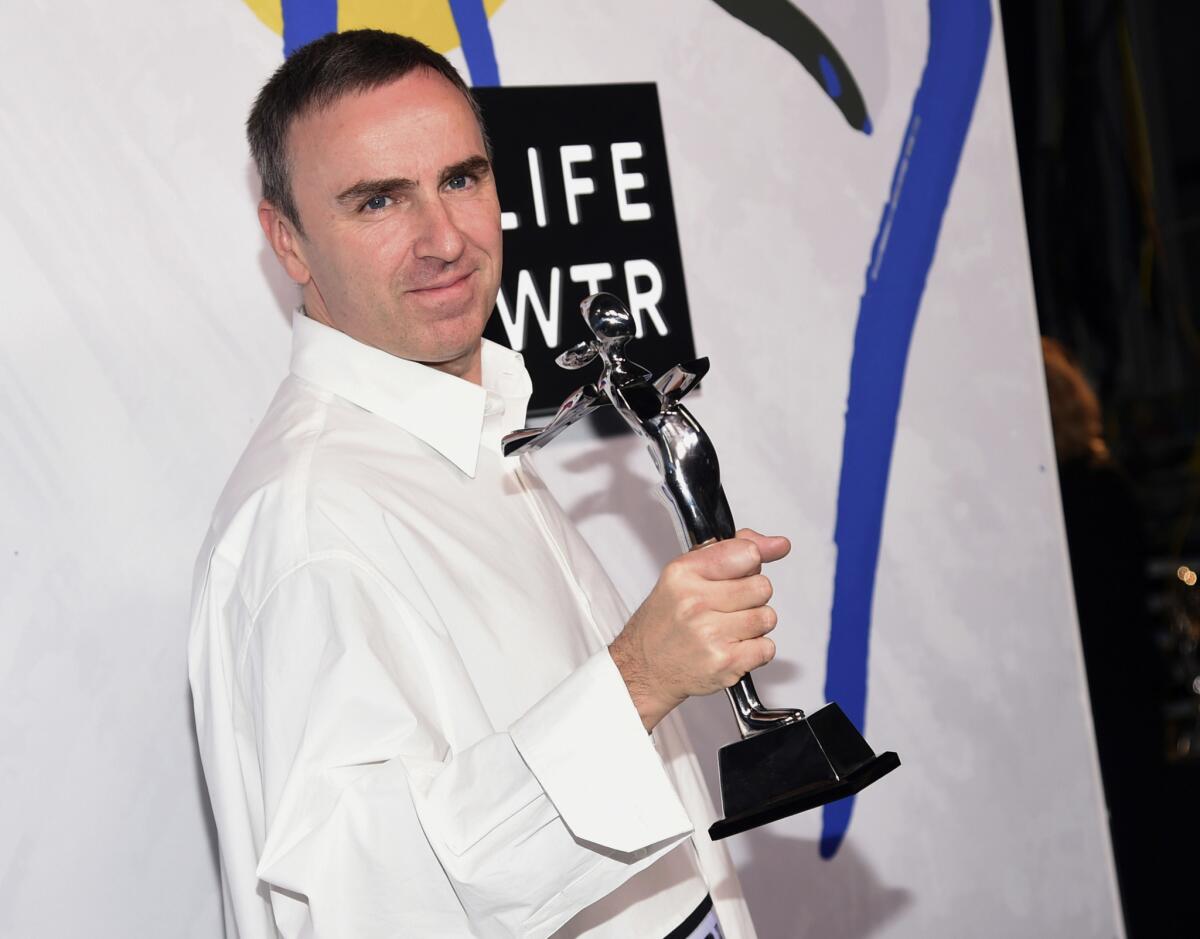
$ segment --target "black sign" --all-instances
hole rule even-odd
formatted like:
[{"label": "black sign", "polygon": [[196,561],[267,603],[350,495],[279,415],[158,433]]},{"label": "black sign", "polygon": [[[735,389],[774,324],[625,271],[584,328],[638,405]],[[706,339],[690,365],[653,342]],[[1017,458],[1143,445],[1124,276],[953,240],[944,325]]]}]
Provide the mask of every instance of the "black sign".
[{"label": "black sign", "polygon": [[530,414],[551,414],[571,391],[595,376],[594,366],[577,373],[558,368],[552,360],[562,349],[590,336],[579,314],[579,301],[598,290],[613,293],[626,302],[638,322],[639,338],[630,343],[630,358],[657,372],[695,356],[656,86],[649,84],[475,88],[492,142],[504,233],[504,271],[497,305],[484,335],[522,352],[534,383]]}]

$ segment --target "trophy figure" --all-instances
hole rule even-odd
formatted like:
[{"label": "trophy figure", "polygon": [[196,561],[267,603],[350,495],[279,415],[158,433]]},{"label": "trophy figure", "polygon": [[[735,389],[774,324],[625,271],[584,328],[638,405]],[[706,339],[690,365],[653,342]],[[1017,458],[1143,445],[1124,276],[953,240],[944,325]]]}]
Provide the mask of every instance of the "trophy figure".
[{"label": "trophy figure", "polygon": [[[507,456],[540,448],[586,414],[605,405],[612,405],[628,425],[644,440],[662,478],[662,488],[684,549],[695,549],[716,540],[735,537],[735,525],[721,485],[716,451],[703,428],[680,402],[708,371],[707,357],[677,365],[657,377],[625,357],[625,345],[636,335],[633,317],[616,296],[598,292],[581,303],[582,316],[594,337],[565,350],[555,361],[563,368],[580,369],[599,357],[602,364],[600,378],[572,392],[546,427],[525,429],[506,435],[502,445]],[[768,709],[760,701],[749,673],[726,689],[742,739],[722,747],[718,753],[724,818],[710,826],[709,835],[716,840],[858,792],[899,765],[899,758],[890,751],[877,756],[835,703],[806,716],[800,709]]]}]

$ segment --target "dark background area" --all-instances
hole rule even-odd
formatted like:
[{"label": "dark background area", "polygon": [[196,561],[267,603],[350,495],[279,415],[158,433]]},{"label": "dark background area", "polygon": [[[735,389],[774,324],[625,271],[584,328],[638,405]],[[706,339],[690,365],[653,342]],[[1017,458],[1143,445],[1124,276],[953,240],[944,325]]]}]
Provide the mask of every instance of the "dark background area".
[{"label": "dark background area", "polygon": [[[598,375],[596,365],[572,372],[555,365],[556,355],[590,336],[578,307],[589,292],[587,285],[570,280],[571,265],[610,263],[613,277],[598,285],[633,308],[627,287],[625,263],[635,259],[652,262],[662,280],[662,296],[656,305],[669,331],[660,336],[647,315],[642,318],[644,333],[636,342],[636,361],[656,374],[695,355],[657,88],[653,82],[585,85],[475,88],[491,136],[501,207],[518,215],[519,227],[504,232],[504,266],[501,291],[513,313],[520,302],[518,285],[522,270],[536,289],[543,311],[557,306],[560,328],[559,342],[550,348],[531,311],[526,318],[522,352],[534,384],[530,415],[552,415],[569,394]],[[629,191],[629,201],[650,206],[650,218],[632,221],[621,220],[610,146],[623,142],[637,142],[644,154],[623,164],[623,172],[641,175],[641,184]],[[595,191],[578,199],[578,224],[569,223],[560,147],[583,144],[591,146],[594,159],[574,164],[573,175],[590,179]],[[528,154],[529,147],[538,150],[547,224],[537,224]],[[509,340],[498,311],[489,321],[484,336],[507,346]],[[550,290],[552,269],[559,270],[559,290],[553,295]],[[650,285],[641,280],[634,289],[650,293]]]},{"label": "dark background area", "polygon": [[1098,396],[1109,459],[1059,464],[1083,646],[1126,923],[1131,938],[1200,935],[1200,905],[1195,889],[1200,862],[1200,586],[1195,586],[1200,563],[1200,250],[1200,71],[1196,64],[1200,3],[1121,0],[1000,0],[1040,330],[1061,343]]}]

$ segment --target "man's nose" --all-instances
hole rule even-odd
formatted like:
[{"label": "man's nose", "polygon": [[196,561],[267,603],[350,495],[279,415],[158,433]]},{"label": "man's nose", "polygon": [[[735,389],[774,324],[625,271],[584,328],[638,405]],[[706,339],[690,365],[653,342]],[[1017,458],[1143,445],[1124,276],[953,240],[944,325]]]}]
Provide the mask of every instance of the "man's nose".
[{"label": "man's nose", "polygon": [[465,248],[466,241],[449,208],[440,196],[436,196],[424,202],[419,232],[414,244],[414,251],[419,258],[434,258],[447,262],[453,262],[461,256]]}]

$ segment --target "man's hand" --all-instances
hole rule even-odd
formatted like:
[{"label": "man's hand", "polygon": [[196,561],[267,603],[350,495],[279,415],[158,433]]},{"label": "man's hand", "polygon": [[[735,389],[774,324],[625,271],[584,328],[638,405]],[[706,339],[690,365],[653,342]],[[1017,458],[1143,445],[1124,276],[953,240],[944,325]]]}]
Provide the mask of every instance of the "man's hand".
[{"label": "man's hand", "polygon": [[762,564],[784,557],[791,548],[787,538],[766,536],[744,528],[733,538],[690,551],[667,564],[653,590],[609,648],[648,732],[687,696],[709,694],[735,684],[744,674],[770,661],[775,655],[775,643],[764,635],[774,629],[778,617],[767,604],[772,594],[771,582],[761,571]]}]

